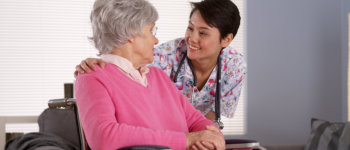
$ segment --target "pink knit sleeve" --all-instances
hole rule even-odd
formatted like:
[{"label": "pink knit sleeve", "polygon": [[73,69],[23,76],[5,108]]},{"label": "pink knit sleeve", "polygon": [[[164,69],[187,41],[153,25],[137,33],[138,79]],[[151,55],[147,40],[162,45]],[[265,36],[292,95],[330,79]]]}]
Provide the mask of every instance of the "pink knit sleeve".
[{"label": "pink knit sleeve", "polygon": [[207,119],[202,115],[200,111],[194,108],[193,106],[181,92],[177,90],[177,92],[182,103],[185,113],[188,126],[190,132],[194,132],[204,130],[207,125],[215,125],[213,122]]},{"label": "pink knit sleeve", "polygon": [[[105,150],[113,149],[114,150],[120,147],[135,145],[147,145],[147,144],[168,146],[173,149],[186,149],[186,137],[184,133],[172,131],[151,129],[138,126],[133,126],[121,123],[118,123],[115,117],[115,108],[110,95],[113,93],[109,93],[108,86],[105,82],[101,82],[102,78],[97,78],[88,74],[78,75],[78,77],[75,85],[76,97],[79,108],[79,111],[83,127],[88,143],[92,149]],[[193,131],[203,129],[203,125],[209,124],[203,117],[199,117],[199,113],[190,114],[196,111],[186,105],[188,120]]]}]

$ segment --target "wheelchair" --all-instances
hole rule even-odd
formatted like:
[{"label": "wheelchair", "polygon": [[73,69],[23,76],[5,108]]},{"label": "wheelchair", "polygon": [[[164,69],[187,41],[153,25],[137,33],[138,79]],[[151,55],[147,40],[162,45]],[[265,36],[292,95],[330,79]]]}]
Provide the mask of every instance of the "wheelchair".
[{"label": "wheelchair", "polygon": [[[65,98],[63,99],[55,99],[49,100],[48,104],[49,108],[48,108],[40,115],[38,120],[40,132],[47,132],[52,133],[66,139],[70,141],[76,145],[82,150],[90,150],[84,136],[84,133],[79,120],[78,107],[77,107],[75,99],[71,98]],[[264,148],[260,146],[258,141],[253,140],[241,139],[225,139],[226,145],[226,149],[251,149],[264,150]],[[137,146],[133,146],[121,148],[120,150],[167,150],[171,149],[165,146],[155,145],[141,145]]]},{"label": "wheelchair", "polygon": [[[78,108],[76,104],[76,100],[73,98],[63,98],[61,99],[52,99],[48,101],[48,107],[40,115],[38,119],[39,133],[31,133],[28,135],[24,135],[24,137],[19,137],[14,140],[17,140],[17,144],[22,144],[26,141],[20,141],[23,140],[32,140],[32,142],[34,138],[43,138],[47,141],[40,142],[43,143],[47,142],[54,146],[56,145],[54,143],[62,149],[56,149],[59,150],[63,149],[62,145],[69,145],[64,149],[81,150],[91,150],[87,143],[84,134],[80,121],[78,112]],[[265,150],[265,148],[261,147],[258,141],[253,140],[241,139],[225,139],[226,145],[225,144],[226,150]],[[117,150],[170,150],[170,148],[165,146],[159,145],[135,145],[121,148]],[[5,150],[20,149],[29,149],[29,147],[23,147],[19,149],[20,145],[12,145],[16,143],[13,140],[6,144]],[[27,146],[34,145],[30,143],[25,145]],[[48,149],[54,149],[53,147]]]}]

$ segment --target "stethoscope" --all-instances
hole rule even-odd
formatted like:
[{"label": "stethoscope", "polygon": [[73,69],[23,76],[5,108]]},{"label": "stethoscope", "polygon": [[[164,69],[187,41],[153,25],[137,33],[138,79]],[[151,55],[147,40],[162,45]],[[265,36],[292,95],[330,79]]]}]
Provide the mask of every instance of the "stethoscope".
[{"label": "stethoscope", "polygon": [[[222,49],[221,50],[218,57],[217,62],[216,86],[215,103],[215,119],[213,122],[221,129],[225,128],[224,127],[224,125],[221,121],[220,110],[220,99],[221,85],[220,87],[221,79],[221,58],[220,56]],[[177,81],[177,77],[179,73],[181,68],[184,64],[184,60],[187,59],[188,64],[191,70],[193,77],[193,86],[191,98],[191,103],[193,102],[194,96],[194,90],[196,87],[197,79],[196,74],[193,68],[193,66],[190,59],[188,59],[187,54],[187,52],[182,53],[184,54],[173,77],[173,82],[176,83]]]}]

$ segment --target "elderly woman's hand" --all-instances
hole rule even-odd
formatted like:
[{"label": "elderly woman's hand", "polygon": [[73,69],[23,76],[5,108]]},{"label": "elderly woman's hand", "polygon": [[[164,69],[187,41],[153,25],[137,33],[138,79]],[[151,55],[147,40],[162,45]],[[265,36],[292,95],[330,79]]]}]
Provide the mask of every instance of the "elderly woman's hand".
[{"label": "elderly woman's hand", "polygon": [[78,74],[78,72],[81,73],[90,72],[91,70],[95,71],[96,67],[95,69],[95,64],[97,64],[102,68],[104,68],[105,64],[103,60],[102,59],[94,58],[88,58],[84,60],[78,65],[77,64],[75,70],[74,74],[75,78]]},{"label": "elderly woman's hand", "polygon": [[187,143],[186,144],[187,149],[202,150],[202,149],[206,150],[206,149],[210,150],[213,149],[220,150],[224,150],[225,148],[225,141],[223,136],[220,132],[215,126],[211,125],[206,127],[207,130],[204,130],[196,132],[187,133],[186,136]]},{"label": "elderly woman's hand", "polygon": [[205,141],[198,141],[194,143],[190,148],[190,150],[215,150],[215,146],[212,144]]}]

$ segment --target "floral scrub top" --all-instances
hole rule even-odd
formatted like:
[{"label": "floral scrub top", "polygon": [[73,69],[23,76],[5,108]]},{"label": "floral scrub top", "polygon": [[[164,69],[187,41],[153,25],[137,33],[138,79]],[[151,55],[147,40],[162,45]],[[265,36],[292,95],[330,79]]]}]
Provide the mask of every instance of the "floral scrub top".
[{"label": "floral scrub top", "polygon": [[[246,75],[247,70],[246,67],[246,63],[242,54],[239,53],[235,50],[228,46],[220,53],[221,61],[221,93],[220,97],[221,103],[221,115],[229,118],[233,117],[238,101],[243,83],[242,82]],[[214,111],[215,109],[216,78],[217,70],[217,65],[213,70],[204,86],[200,91],[196,88],[194,89],[194,93],[192,93],[193,88],[193,77],[192,72],[188,64],[186,58],[183,64],[177,77],[176,87],[185,95],[190,102],[192,94],[194,97],[191,103],[196,109],[200,110],[203,115],[207,114],[210,111]],[[186,44],[184,38],[180,38],[164,43],[154,48],[154,62],[150,65],[160,68],[170,76],[171,80],[173,80],[175,73],[182,58],[186,49]]]}]

